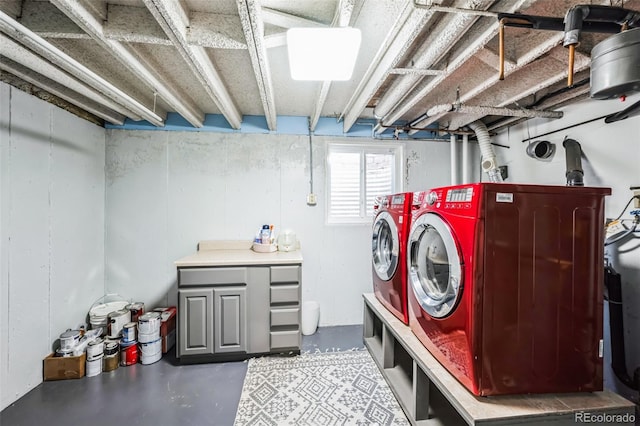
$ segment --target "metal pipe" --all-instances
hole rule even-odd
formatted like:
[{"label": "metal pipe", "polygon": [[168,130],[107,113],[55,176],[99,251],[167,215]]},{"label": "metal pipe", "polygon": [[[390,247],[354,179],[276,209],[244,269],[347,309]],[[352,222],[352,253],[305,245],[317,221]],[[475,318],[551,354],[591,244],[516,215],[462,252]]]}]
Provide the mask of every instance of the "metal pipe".
[{"label": "metal pipe", "polygon": [[504,80],[504,64],[505,60],[504,49],[504,35],[505,17],[499,21],[499,80]]},{"label": "metal pipe", "polygon": [[469,160],[469,139],[468,134],[463,134],[462,141],[462,184],[470,183],[469,176],[470,172],[469,167],[470,169]]},{"label": "metal pipe", "polygon": [[423,8],[432,11],[450,13],[466,14],[470,15],[490,17],[494,18],[498,16],[498,13],[496,12],[487,11],[474,9],[450,7],[433,5],[427,5],[419,3],[414,1],[414,6],[417,8]]},{"label": "metal pipe", "polygon": [[575,53],[575,44],[573,44],[568,46],[569,50],[568,76],[567,77],[567,87],[571,87],[573,84],[574,69]]},{"label": "metal pipe", "polygon": [[583,178],[584,174],[581,162],[581,158],[582,152],[580,144],[576,140],[570,139],[565,139],[563,142],[563,146],[566,151],[566,170],[567,186],[584,186]]},{"label": "metal pipe", "polygon": [[457,168],[457,135],[452,134],[450,138],[450,154],[451,176],[451,185],[456,185],[459,183],[457,179],[458,172]]},{"label": "metal pipe", "polygon": [[638,380],[638,369],[635,370],[634,379],[631,378],[628,372],[626,362],[623,311],[621,276],[610,266],[606,266],[605,272],[604,282],[608,292],[609,322],[611,353],[611,366],[618,379],[627,386],[635,390],[639,389],[640,380]]}]

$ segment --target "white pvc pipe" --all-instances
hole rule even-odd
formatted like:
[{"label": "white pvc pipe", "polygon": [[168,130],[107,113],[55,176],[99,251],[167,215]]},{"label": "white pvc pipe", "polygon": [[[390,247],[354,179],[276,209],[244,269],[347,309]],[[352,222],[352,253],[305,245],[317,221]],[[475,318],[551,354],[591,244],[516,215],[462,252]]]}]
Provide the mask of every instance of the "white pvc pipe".
[{"label": "white pvc pipe", "polygon": [[464,133],[462,140],[462,184],[470,183],[469,175],[470,173],[469,152],[468,135]]},{"label": "white pvc pipe", "polygon": [[457,136],[452,134],[450,138],[450,151],[451,173],[451,185],[456,185],[459,183],[457,179],[458,172],[457,151]]}]

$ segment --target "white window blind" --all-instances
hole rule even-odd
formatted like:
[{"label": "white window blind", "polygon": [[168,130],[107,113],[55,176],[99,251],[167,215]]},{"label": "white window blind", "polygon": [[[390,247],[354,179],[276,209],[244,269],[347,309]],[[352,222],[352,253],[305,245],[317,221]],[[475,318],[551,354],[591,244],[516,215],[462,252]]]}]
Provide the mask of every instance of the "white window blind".
[{"label": "white window blind", "polygon": [[398,175],[400,168],[402,151],[400,146],[361,145],[329,144],[327,159],[328,165],[328,206],[327,215],[329,223],[368,223],[373,215],[373,207],[374,201],[377,196],[400,192],[401,179]]}]

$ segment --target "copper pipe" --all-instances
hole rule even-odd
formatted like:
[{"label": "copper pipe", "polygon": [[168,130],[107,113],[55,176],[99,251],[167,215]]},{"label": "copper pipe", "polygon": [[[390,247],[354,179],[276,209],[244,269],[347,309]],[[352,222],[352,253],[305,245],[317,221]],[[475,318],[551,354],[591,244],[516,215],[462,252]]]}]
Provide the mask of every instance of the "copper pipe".
[{"label": "copper pipe", "polygon": [[568,46],[569,50],[569,59],[568,70],[567,87],[571,87],[573,84],[574,70],[575,48],[575,44],[572,44]]},{"label": "copper pipe", "polygon": [[504,63],[505,59],[504,50],[504,35],[505,17],[499,21],[499,80],[504,80]]}]

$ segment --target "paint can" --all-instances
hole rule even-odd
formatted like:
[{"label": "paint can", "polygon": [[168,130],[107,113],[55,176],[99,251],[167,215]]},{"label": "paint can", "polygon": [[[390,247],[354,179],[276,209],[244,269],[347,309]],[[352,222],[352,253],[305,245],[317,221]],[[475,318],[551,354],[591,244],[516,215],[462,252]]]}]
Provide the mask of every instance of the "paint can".
[{"label": "paint can", "polygon": [[96,358],[91,360],[87,359],[86,364],[86,376],[91,377],[96,376],[102,373],[103,367],[103,358],[102,353],[99,358]]},{"label": "paint can", "polygon": [[55,356],[58,357],[70,357],[74,355],[74,348],[62,349],[64,348],[58,348],[56,351]]},{"label": "paint can", "polygon": [[102,338],[97,338],[88,343],[86,351],[87,355],[87,361],[91,361],[103,358],[104,350],[104,342]]},{"label": "paint can", "polygon": [[125,324],[131,322],[131,312],[125,309],[121,309],[108,314],[109,326],[108,335],[111,337],[119,337]]},{"label": "paint can", "polygon": [[149,312],[140,316],[138,323],[138,333],[141,334],[153,335],[155,333],[159,334],[161,322],[161,316],[159,312]]},{"label": "paint can", "polygon": [[137,324],[134,322],[129,322],[123,326],[122,333],[122,343],[124,344],[128,344],[132,342],[136,341],[136,328]]},{"label": "paint can", "polygon": [[80,340],[81,334],[79,330],[68,330],[59,336],[60,342],[60,348],[64,350],[72,349],[72,350],[76,347]]},{"label": "paint can", "polygon": [[158,339],[153,342],[143,343],[139,343],[140,355],[140,362],[146,365],[154,363],[161,359],[162,355],[162,339]]},{"label": "paint can", "polygon": [[126,306],[125,309],[126,309],[130,310],[131,314],[131,321],[133,322],[137,322],[140,316],[144,315],[145,306],[143,302],[135,302]]},{"label": "paint can", "polygon": [[119,345],[117,341],[109,340],[110,341],[105,341],[104,350],[103,367],[103,371],[106,372],[112,371],[118,368],[119,362]]},{"label": "paint can", "polygon": [[[95,303],[91,308],[89,312],[89,316],[91,327],[91,329],[102,329],[102,335],[108,335],[108,314],[115,311],[123,309],[129,302],[120,299],[119,301],[113,301],[102,303]],[[103,300],[109,296],[105,296],[99,300]]]},{"label": "paint can", "polygon": [[121,345],[120,350],[120,364],[123,366],[129,366],[138,363],[138,346],[136,341],[126,345]]}]

